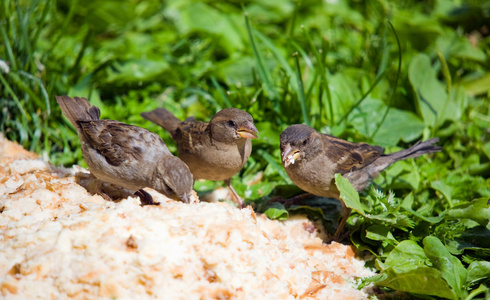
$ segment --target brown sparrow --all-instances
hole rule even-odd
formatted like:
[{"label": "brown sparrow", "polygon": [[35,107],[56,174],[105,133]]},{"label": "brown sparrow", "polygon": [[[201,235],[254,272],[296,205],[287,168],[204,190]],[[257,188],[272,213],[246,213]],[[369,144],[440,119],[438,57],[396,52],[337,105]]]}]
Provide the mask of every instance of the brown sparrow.
[{"label": "brown sparrow", "polygon": [[252,147],[250,139],[257,138],[257,130],[249,113],[235,108],[227,108],[217,112],[209,122],[200,122],[191,117],[182,122],[170,112],[162,107],[149,112],[141,113],[142,117],[151,121],[162,127],[170,133],[178,148],[179,156],[188,166],[195,179],[204,179],[216,181],[224,180],[232,192],[239,207],[243,208],[243,202],[231,185],[231,177],[240,171],[250,156]]},{"label": "brown sparrow", "polygon": [[98,107],[90,105],[87,99],[77,97],[73,98],[66,96],[56,96],[57,101],[63,113],[76,128],[81,144],[82,153],[89,169],[97,179],[131,190],[138,190],[136,195],[140,196],[142,203],[155,204],[148,193],[141,189],[145,187],[150,187],[171,198],[189,203],[193,182],[192,176],[186,164],[176,157],[172,155],[163,141],[158,135],[143,128],[112,120],[100,120],[100,111]]},{"label": "brown sparrow", "polygon": [[350,209],[340,200],[340,193],[335,184],[334,178],[335,173],[339,173],[350,181],[354,188],[359,192],[366,188],[372,179],[378,177],[379,173],[397,161],[420,156],[429,153],[440,151],[440,147],[433,145],[438,142],[438,137],[414,145],[410,148],[389,154],[383,154],[384,150],[381,146],[374,146],[364,143],[354,143],[329,135],[320,133],[306,125],[296,124],[288,127],[280,135],[281,160],[288,175],[298,187],[311,194],[324,197],[339,199],[342,206],[342,218],[335,234],[337,239],[350,213]]}]

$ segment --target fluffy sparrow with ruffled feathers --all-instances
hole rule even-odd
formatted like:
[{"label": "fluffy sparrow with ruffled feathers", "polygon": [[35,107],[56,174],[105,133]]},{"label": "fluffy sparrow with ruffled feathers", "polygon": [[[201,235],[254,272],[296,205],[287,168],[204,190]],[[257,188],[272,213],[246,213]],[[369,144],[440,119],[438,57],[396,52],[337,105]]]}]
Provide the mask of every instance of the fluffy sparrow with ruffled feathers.
[{"label": "fluffy sparrow with ruffled feathers", "polygon": [[[193,182],[192,176],[187,165],[178,158],[172,155],[163,141],[158,135],[143,128],[112,120],[100,120],[100,110],[95,106],[91,106],[87,99],[77,97],[73,98],[66,96],[57,96],[56,99],[61,108],[63,113],[76,128],[81,144],[82,153],[90,171],[97,179],[106,182],[131,190],[136,190],[142,201],[147,204],[155,204],[149,194],[141,188],[149,187],[171,198],[189,203]],[[101,194],[107,198],[107,194]]]}]

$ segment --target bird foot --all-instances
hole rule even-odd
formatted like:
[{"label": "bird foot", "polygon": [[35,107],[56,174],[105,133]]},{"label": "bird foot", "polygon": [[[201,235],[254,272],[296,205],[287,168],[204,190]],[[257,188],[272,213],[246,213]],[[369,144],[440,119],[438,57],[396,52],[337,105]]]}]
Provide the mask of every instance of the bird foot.
[{"label": "bird foot", "polygon": [[229,188],[232,193],[232,201],[236,203],[239,209],[242,209],[244,206],[244,202],[239,196],[231,185],[231,179],[226,179],[228,180],[224,180],[225,183]]},{"label": "bird foot", "polygon": [[134,195],[138,196],[140,199],[142,206],[149,205],[160,205],[160,202],[154,202],[153,198],[152,197],[149,193],[142,189],[134,193]]}]

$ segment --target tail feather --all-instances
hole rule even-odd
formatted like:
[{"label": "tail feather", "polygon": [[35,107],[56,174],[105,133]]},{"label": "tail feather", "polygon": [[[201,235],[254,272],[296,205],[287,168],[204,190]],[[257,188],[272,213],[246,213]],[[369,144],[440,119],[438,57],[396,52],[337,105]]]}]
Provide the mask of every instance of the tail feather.
[{"label": "tail feather", "polygon": [[440,138],[433,138],[423,142],[419,142],[407,149],[387,155],[392,157],[396,161],[402,160],[410,158],[414,158],[426,154],[440,151],[442,148],[434,144],[438,143]]},{"label": "tail feather", "polygon": [[434,144],[440,140],[437,138],[433,138],[426,141],[417,143],[411,147],[397,152],[380,156],[374,163],[370,165],[368,171],[371,175],[372,178],[377,177],[379,173],[388,167],[392,164],[398,161],[411,158],[415,158],[422,155],[426,154],[440,151],[442,148]]},{"label": "tail feather", "polygon": [[141,116],[146,119],[162,127],[170,133],[172,137],[174,137],[180,124],[182,121],[175,117],[171,112],[164,108],[158,108],[150,112],[141,113]]},{"label": "tail feather", "polygon": [[100,110],[95,106],[91,106],[88,100],[84,98],[76,97],[72,98],[68,96],[64,95],[65,96],[56,96],[56,99],[63,113],[78,130],[80,127],[77,121],[81,121],[98,120],[100,117]]}]

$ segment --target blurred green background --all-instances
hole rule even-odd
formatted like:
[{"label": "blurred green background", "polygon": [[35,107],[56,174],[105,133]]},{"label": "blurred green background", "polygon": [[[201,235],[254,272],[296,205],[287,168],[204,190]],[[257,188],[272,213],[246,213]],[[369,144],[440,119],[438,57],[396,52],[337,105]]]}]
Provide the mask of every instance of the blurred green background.
[{"label": "blurred green background", "polygon": [[[376,188],[361,195],[364,208],[376,219],[354,213],[349,222],[351,240],[359,249],[371,251],[376,257],[381,275],[395,276],[380,265],[402,241],[409,240],[420,244],[426,235],[437,236],[469,271],[471,263],[489,259],[489,246],[474,241],[490,238],[487,220],[490,214],[484,204],[490,195],[490,2],[445,0],[429,1],[344,1],[340,0],[318,1],[128,1],[0,0],[0,126],[4,135],[58,165],[84,164],[76,131],[62,115],[54,95],[85,96],[102,110],[102,117],[144,127],[161,135],[173,152],[177,148],[164,130],[140,117],[140,113],[164,106],[183,119],[189,115],[207,121],[217,111],[226,107],[242,108],[252,114],[260,134],[253,142],[253,153],[246,166],[232,181],[237,192],[270,217],[285,218],[292,212],[307,213],[335,224],[337,204],[323,201],[314,208],[302,206],[286,210],[283,206],[266,204],[270,194],[290,193],[291,183],[280,164],[279,135],[289,124],[306,123],[320,131],[356,142],[367,142],[383,146],[390,152],[430,137],[440,137],[444,151],[436,155],[397,163],[375,181]],[[488,294],[488,289],[477,289],[476,283],[488,282],[490,266],[488,272],[460,286],[450,284],[446,270],[439,270],[449,292],[441,292],[440,297],[481,297]],[[212,190],[222,183],[201,182],[196,184],[197,190]],[[377,278],[379,284],[399,290],[414,291],[402,284],[390,285]],[[468,243],[467,230],[477,231],[477,238]],[[428,292],[419,290],[418,294],[435,295]],[[465,208],[466,215],[454,210]]]}]

